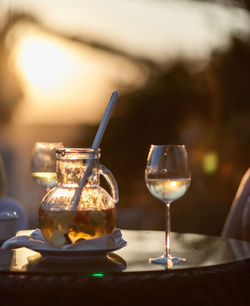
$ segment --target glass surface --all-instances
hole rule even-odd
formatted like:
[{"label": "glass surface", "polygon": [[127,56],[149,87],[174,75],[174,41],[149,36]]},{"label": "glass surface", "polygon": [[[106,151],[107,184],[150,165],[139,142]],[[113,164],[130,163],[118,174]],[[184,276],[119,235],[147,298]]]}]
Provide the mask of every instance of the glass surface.
[{"label": "glass surface", "polygon": [[166,209],[166,219],[165,223],[166,229],[166,247],[165,254],[160,257],[149,259],[150,263],[159,264],[163,265],[167,268],[171,268],[175,265],[184,262],[185,258],[174,256],[170,253],[170,233],[171,229],[170,208],[171,203],[184,195],[190,185],[191,179],[186,149],[184,145],[151,145],[147,160],[147,165],[145,171],[145,179],[147,187],[153,196],[164,202]]},{"label": "glass surface", "polygon": [[47,142],[36,142],[34,148],[32,152],[31,165],[31,173],[32,177],[36,183],[44,187],[48,190],[56,185],[56,155],[55,151],[57,147],[61,147],[63,146],[62,142],[55,142],[51,143]]},{"label": "glass surface", "polygon": [[[69,243],[75,243],[80,240],[92,239],[109,234],[113,231],[116,225],[116,209],[115,205],[119,199],[119,195],[118,186],[114,177],[110,171],[104,166],[100,164],[100,149],[96,151],[89,148],[58,148],[56,151],[56,172],[57,182],[56,186],[47,193],[43,199],[39,211],[39,227],[44,237],[55,247],[60,248]],[[79,191],[79,182],[91,166],[91,169],[87,180],[79,196],[79,201],[75,204],[74,200],[76,195]],[[100,186],[100,174],[106,179],[107,183],[110,188],[111,194]],[[90,167],[90,161],[93,163]]]},{"label": "glass surface", "polygon": [[[164,231],[144,231],[122,230],[123,239],[127,241],[127,246],[113,253],[108,258],[104,257],[97,258],[95,257],[89,257],[76,262],[75,259],[67,261],[67,264],[59,259],[54,262],[47,260],[37,253],[26,248],[22,248],[12,251],[0,250],[0,271],[10,271],[34,273],[70,273],[97,274],[101,274],[117,272],[125,273],[130,272],[156,271],[165,270],[164,266],[160,265],[153,265],[148,262],[148,257],[152,255],[156,257],[164,251],[164,245],[161,243],[165,235]],[[186,261],[179,265],[173,266],[173,269],[181,269],[197,267],[203,267],[230,263],[248,258],[250,258],[250,243],[231,239],[224,239],[219,237],[215,237],[196,234],[186,234],[172,233],[171,242],[173,251],[177,256],[181,257],[185,256]],[[17,234],[22,235],[31,233],[29,231],[22,231]]]}]

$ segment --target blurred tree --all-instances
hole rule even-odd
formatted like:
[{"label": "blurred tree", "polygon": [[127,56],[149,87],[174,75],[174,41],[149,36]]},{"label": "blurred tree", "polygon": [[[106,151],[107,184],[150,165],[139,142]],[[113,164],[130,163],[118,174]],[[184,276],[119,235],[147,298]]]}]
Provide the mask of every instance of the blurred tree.
[{"label": "blurred tree", "polygon": [[0,126],[8,122],[11,118],[22,97],[22,91],[20,83],[18,79],[16,71],[14,66],[10,58],[12,48],[15,41],[15,37],[11,35],[12,31],[19,23],[24,22],[28,22],[39,23],[37,19],[30,15],[23,12],[17,11],[10,11],[4,16],[2,16],[4,20],[0,29],[0,68],[0,105],[1,109],[0,116]]},{"label": "blurred tree", "polygon": [[[11,121],[13,115],[22,98],[22,89],[14,65],[11,61],[11,53],[13,45],[15,42],[15,38],[12,34],[12,30],[20,23],[26,21],[35,22],[34,18],[26,14],[19,12],[10,12],[3,16],[1,13],[2,18],[0,28],[0,111],[0,128]],[[16,174],[12,175],[15,171],[14,166],[16,152],[6,144],[1,138],[0,147],[0,196],[2,196],[6,193],[11,196],[15,195],[14,187],[13,178]],[[6,181],[12,182],[12,184],[7,184]],[[6,169],[6,175],[4,174]]]},{"label": "blurred tree", "polygon": [[[108,126],[101,146],[102,150],[102,161],[111,169],[118,181],[121,196],[119,207],[131,208],[130,221],[126,220],[127,224],[121,222],[121,226],[144,228],[147,223],[143,215],[147,210],[155,213],[148,214],[148,218],[155,218],[152,228],[159,228],[164,224],[160,221],[161,203],[151,196],[145,186],[144,175],[147,154],[150,144],[184,143],[188,148],[193,177],[190,189],[184,197],[178,200],[178,205],[173,205],[175,222],[173,224],[175,230],[197,232],[211,234],[219,234],[241,177],[249,166],[250,141],[249,126],[250,119],[249,110],[250,90],[248,84],[250,77],[250,55],[248,42],[234,38],[230,49],[222,52],[215,52],[207,66],[202,69],[194,62],[190,63],[181,61],[168,65],[159,67],[158,71],[154,70],[144,87],[120,96],[114,114]],[[92,143],[97,127],[89,127],[84,139],[80,142],[82,146],[88,146]],[[141,215],[133,216],[139,206]],[[195,221],[189,222],[191,213]]]},{"label": "blurred tree", "polygon": [[6,123],[11,119],[12,115],[22,96],[22,93],[20,85],[18,81],[16,73],[14,68],[10,61],[11,42],[8,38],[11,31],[18,21],[22,20],[25,16],[22,14],[16,14],[10,13],[5,17],[5,21],[0,29],[0,83],[0,105],[1,109],[0,116],[0,126]]}]

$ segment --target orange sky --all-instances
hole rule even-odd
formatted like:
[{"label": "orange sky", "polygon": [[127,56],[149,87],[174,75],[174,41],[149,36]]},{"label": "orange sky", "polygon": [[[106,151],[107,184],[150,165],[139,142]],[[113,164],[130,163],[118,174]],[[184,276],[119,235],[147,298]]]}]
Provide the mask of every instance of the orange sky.
[{"label": "orange sky", "polygon": [[178,52],[196,56],[208,53],[211,48],[224,45],[232,32],[249,32],[250,24],[249,14],[241,9],[209,2],[181,0],[156,1],[152,0],[74,0],[38,0],[34,1],[26,0],[1,0],[4,9],[11,7],[34,13],[43,23],[59,31],[74,35],[87,37],[115,45],[126,51],[156,59],[173,56]]},{"label": "orange sky", "polygon": [[62,123],[66,124],[91,123],[99,121],[107,104],[110,93],[122,84],[136,83],[140,77],[140,72],[136,65],[122,58],[109,55],[86,46],[81,46],[76,43],[69,42],[44,32],[38,28],[31,26],[24,30],[24,34],[18,41],[13,55],[22,81],[24,93],[24,99],[15,117],[15,122],[24,124],[41,123]]},{"label": "orange sky", "polygon": [[[2,7],[6,10],[11,7],[26,10],[33,13],[47,26],[59,31],[85,38],[89,38],[115,46],[129,53],[150,58],[156,61],[168,60],[180,56],[186,56],[190,58],[206,58],[214,48],[225,47],[229,42],[230,32],[249,33],[250,25],[249,14],[242,10],[209,3],[202,3],[195,1],[158,1],[142,0],[138,1],[126,0],[87,0],[83,1],[73,0],[55,0],[51,1],[43,0],[1,0]],[[146,76],[140,75],[140,71],[137,66],[124,59],[67,41],[48,34],[35,27],[23,27],[23,33],[17,41],[14,58],[23,83],[24,97],[23,102],[15,117],[15,121],[20,124],[45,123],[89,123],[99,121],[111,93],[115,89],[121,84],[134,84]]]}]

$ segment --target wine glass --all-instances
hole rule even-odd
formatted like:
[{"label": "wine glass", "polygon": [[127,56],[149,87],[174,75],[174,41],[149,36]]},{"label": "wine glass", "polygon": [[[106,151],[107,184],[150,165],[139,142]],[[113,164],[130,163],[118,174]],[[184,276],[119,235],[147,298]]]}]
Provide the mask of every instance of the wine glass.
[{"label": "wine glass", "polygon": [[63,146],[62,142],[51,142],[53,143],[45,142],[36,142],[32,153],[31,168],[31,174],[36,183],[46,188],[47,191],[56,185],[56,157],[55,148]]},{"label": "wine glass", "polygon": [[175,265],[185,261],[185,259],[176,257],[170,254],[170,230],[171,226],[170,211],[170,204],[174,201],[183,196],[189,186],[191,181],[191,177],[186,149],[184,145],[151,145],[147,160],[147,165],[145,171],[145,179],[147,187],[153,196],[165,203],[166,211],[166,250],[165,254],[158,258],[150,258],[148,262],[163,265],[167,268],[171,268]]}]

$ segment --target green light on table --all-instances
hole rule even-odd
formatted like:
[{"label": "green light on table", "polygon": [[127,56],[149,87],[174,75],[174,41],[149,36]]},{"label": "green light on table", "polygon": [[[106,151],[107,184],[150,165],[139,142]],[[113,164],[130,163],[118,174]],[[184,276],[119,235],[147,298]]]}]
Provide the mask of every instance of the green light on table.
[{"label": "green light on table", "polygon": [[94,277],[100,278],[104,277],[104,274],[100,273],[93,273],[95,274],[90,274]]}]

